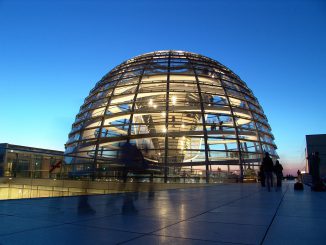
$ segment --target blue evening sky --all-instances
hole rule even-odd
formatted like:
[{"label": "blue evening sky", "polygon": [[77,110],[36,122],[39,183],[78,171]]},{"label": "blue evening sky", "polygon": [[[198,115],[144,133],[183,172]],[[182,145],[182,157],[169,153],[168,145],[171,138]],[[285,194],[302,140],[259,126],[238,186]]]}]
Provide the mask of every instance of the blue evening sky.
[{"label": "blue evening sky", "polygon": [[231,1],[187,0],[145,1],[65,0],[48,1],[36,0],[0,0],[0,142],[62,150],[75,117],[85,98],[98,80],[115,66],[136,55],[156,50],[173,49],[190,51],[208,56],[227,66],[242,78],[253,91],[264,109],[273,130],[281,161],[287,169],[295,169],[304,167],[305,135],[325,133],[326,112],[325,108],[326,88],[325,84],[326,70],[326,4],[323,0],[271,1],[258,0]]}]

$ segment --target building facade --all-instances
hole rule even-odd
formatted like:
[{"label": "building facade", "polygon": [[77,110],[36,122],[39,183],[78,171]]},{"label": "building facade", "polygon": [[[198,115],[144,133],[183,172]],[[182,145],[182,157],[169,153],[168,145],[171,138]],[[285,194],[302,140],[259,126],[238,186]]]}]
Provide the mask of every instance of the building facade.
[{"label": "building facade", "polygon": [[166,182],[178,178],[198,178],[207,181],[223,170],[243,177],[246,169],[256,168],[260,165],[264,152],[269,152],[274,159],[278,158],[270,125],[257,99],[243,80],[229,69],[213,59],[190,52],[168,50],[149,53],[138,56],[124,62],[112,70],[100,80],[90,92],[76,117],[66,145],[65,157],[66,163],[71,165],[74,172],[96,177],[119,178],[124,175],[133,176],[139,174],[156,178],[160,178]]},{"label": "building facade", "polygon": [[0,143],[0,177],[42,178],[60,178],[65,176],[65,172],[63,170],[63,151],[58,151],[38,148],[16,145],[5,143]]},{"label": "building facade", "polygon": [[314,169],[316,170],[315,166],[311,166],[317,162],[313,160],[315,155],[316,157],[316,153],[318,153],[319,161],[318,160],[318,165],[319,165],[317,170],[319,173],[320,177],[325,178],[326,178],[326,134],[320,134],[316,135],[306,135],[306,140],[307,148],[306,146],[307,154],[307,165],[309,173]]}]

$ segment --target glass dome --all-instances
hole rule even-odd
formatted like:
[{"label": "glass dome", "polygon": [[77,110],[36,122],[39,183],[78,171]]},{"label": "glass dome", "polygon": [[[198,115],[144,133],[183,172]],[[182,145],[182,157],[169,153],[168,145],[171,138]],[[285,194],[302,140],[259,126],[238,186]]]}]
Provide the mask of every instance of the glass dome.
[{"label": "glass dome", "polygon": [[241,178],[246,169],[253,169],[260,165],[264,152],[269,152],[273,158],[277,158],[276,147],[270,127],[262,109],[252,92],[242,80],[229,69],[216,61],[207,57],[189,52],[168,50],[148,53],[133,58],[114,68],[97,83],[86,98],[72,126],[65,152],[67,164],[71,164],[73,170],[86,173],[84,175],[119,179],[126,164],[121,162],[122,149],[126,142],[138,149],[143,159],[144,167],[138,172],[133,168],[129,169],[129,176],[140,174],[161,177],[166,181],[170,178],[195,176],[207,180],[218,171],[236,172]]}]

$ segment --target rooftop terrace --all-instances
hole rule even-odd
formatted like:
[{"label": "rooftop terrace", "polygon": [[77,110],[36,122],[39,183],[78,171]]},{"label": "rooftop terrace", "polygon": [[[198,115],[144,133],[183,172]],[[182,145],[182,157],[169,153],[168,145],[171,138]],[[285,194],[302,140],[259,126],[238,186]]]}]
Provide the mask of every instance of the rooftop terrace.
[{"label": "rooftop terrace", "polygon": [[155,191],[151,192],[139,192],[102,195],[30,199],[0,201],[0,244],[151,244],[321,244],[325,244],[326,236],[326,194],[311,192],[307,186],[303,192],[293,191],[293,183],[285,183],[282,191],[274,192],[268,192],[256,184],[230,184],[208,185],[204,187]]}]

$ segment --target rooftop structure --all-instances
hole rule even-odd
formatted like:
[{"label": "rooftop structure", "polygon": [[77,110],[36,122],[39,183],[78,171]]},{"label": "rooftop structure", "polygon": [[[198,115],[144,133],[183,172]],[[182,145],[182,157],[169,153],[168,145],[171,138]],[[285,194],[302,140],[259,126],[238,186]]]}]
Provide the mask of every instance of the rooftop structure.
[{"label": "rooftop structure", "polygon": [[[326,178],[326,134],[318,134],[314,135],[306,135],[306,147],[307,153],[306,151],[307,157],[307,169],[310,174],[313,170],[317,171],[319,176],[323,178]],[[315,161],[313,161],[313,157],[317,152],[319,160],[318,163]],[[317,167],[312,165],[317,164]]]},{"label": "rooftop structure", "polygon": [[168,178],[202,176],[207,181],[212,174],[225,166],[238,172],[241,178],[245,167],[259,166],[264,153],[268,151],[273,158],[277,158],[276,148],[270,126],[264,113],[258,101],[246,84],[235,74],[231,70],[214,60],[204,56],[189,52],[168,50],[153,52],[138,56],[124,62],[113,69],[98,82],[86,98],[73,124],[66,147],[66,163],[72,164],[75,171],[89,171],[89,175],[105,175],[119,177],[127,165],[120,160],[123,156],[123,148],[126,143],[136,147],[143,159],[142,164],[143,173],[149,173],[155,177],[162,177],[166,182]]},{"label": "rooftop structure", "polygon": [[47,178],[51,177],[55,178],[64,173],[61,168],[61,164],[63,160],[63,152],[61,151],[38,148],[31,147],[11,144],[5,143],[0,143],[0,177],[4,176],[7,177]]}]

